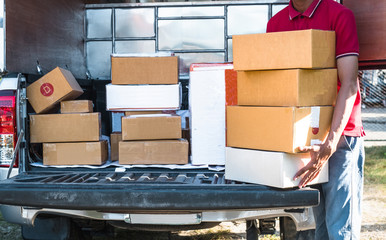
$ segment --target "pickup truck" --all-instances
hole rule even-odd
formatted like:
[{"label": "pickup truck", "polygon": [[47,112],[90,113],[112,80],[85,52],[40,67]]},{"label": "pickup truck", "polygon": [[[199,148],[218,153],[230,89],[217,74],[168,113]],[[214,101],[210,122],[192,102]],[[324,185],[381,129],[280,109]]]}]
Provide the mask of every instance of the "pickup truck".
[{"label": "pickup truck", "polygon": [[[264,32],[268,19],[286,5],[289,1],[271,0],[212,2],[190,2],[128,3],[124,1],[66,0],[45,1],[4,0],[4,68],[0,89],[1,142],[0,177],[0,200],[2,216],[8,222],[21,224],[23,239],[81,239],[85,232],[99,231],[114,228],[123,228],[131,230],[172,231],[213,227],[221,222],[243,220],[247,222],[246,239],[257,239],[260,233],[274,233],[275,218],[280,217],[281,239],[302,239],[298,232],[315,228],[311,208],[319,203],[319,190],[310,188],[300,189],[280,189],[254,184],[242,183],[225,179],[223,170],[217,171],[210,168],[190,169],[145,168],[135,167],[117,172],[115,166],[95,169],[82,167],[70,168],[40,167],[35,164],[41,162],[41,145],[29,143],[29,114],[33,112],[26,96],[26,87],[50,70],[58,66],[68,69],[73,73],[85,92],[82,96],[94,102],[94,111],[102,113],[102,133],[107,136],[114,128],[114,114],[106,111],[105,94],[105,85],[110,82],[110,54],[123,52],[174,51],[180,58],[180,81],[187,90],[189,78],[188,72],[190,63],[215,61],[228,62],[232,60],[232,35],[254,32]],[[187,96],[181,105],[183,109],[188,109]]]}]

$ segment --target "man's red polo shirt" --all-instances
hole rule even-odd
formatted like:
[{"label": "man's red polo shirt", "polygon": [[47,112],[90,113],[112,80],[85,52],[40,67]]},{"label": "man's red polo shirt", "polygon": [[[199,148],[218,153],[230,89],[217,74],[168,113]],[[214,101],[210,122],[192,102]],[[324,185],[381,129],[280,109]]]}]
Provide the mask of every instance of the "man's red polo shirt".
[{"label": "man's red polo shirt", "polygon": [[[336,34],[336,58],[352,55],[359,55],[359,46],[355,22],[353,12],[342,5],[332,0],[314,0],[308,9],[304,13],[300,13],[293,8],[291,0],[288,6],[279,12],[269,20],[267,27],[267,32],[291,31],[296,30],[314,29],[325,30],[333,30]],[[343,133],[344,135],[351,136],[364,136],[363,126],[361,119],[361,97],[358,84],[358,90],[352,113]],[[341,84],[338,80],[338,91]]]}]

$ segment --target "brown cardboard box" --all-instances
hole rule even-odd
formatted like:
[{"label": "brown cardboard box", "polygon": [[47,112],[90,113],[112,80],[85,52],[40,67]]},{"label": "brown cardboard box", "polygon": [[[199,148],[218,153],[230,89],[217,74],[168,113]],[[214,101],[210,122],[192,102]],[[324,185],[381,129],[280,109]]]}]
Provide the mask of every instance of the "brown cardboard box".
[{"label": "brown cardboard box", "polygon": [[301,30],[299,31],[278,32],[272,33],[265,33],[241,35],[233,35],[233,57],[234,69],[238,71],[243,70],[257,70],[280,69],[303,68],[334,68],[336,63],[335,54],[335,32],[331,31],[313,30]]},{"label": "brown cardboard box", "polygon": [[107,154],[108,150],[107,141],[102,141],[98,142],[83,142],[61,143],[43,143],[43,164],[46,165],[100,165],[104,163],[107,159]]},{"label": "brown cardboard box", "polygon": [[42,77],[27,87],[27,97],[29,101],[36,113],[46,113],[54,107],[61,101],[66,100],[71,100],[76,98],[84,92],[70,71],[58,67],[53,70]]},{"label": "brown cardboard box", "polygon": [[164,140],[142,141],[121,141],[119,144],[119,163],[122,164],[188,164],[188,142],[184,139],[179,140]]},{"label": "brown cardboard box", "polygon": [[167,114],[160,115],[137,115],[122,117],[122,140],[148,140],[171,139],[177,139],[181,138],[181,117]]},{"label": "brown cardboard box", "polygon": [[62,101],[61,104],[61,113],[89,113],[93,112],[93,105],[92,101],[88,100],[74,100],[72,101]]},{"label": "brown cardboard box", "polygon": [[79,114],[73,113],[75,114],[52,114],[30,115],[30,140],[32,143],[53,142],[77,142],[100,141],[101,121],[100,113],[83,113]]},{"label": "brown cardboard box", "polygon": [[113,56],[111,59],[111,70],[112,84],[178,84],[178,56],[158,57],[125,57],[121,56],[115,57]]},{"label": "brown cardboard box", "polygon": [[309,70],[299,69],[293,69],[289,70],[252,71],[238,71],[238,105],[263,106],[330,106],[335,104],[337,92],[337,69],[331,69]]},{"label": "brown cardboard box", "polygon": [[161,114],[164,112],[160,111],[125,111],[125,116],[137,115],[150,114]]},{"label": "brown cardboard box", "polygon": [[333,106],[313,107],[255,107],[233,106],[227,106],[227,146],[232,147],[245,148],[293,153],[298,152],[298,147],[303,146],[308,146],[323,141],[327,135],[330,127],[333,111]]},{"label": "brown cardboard box", "polygon": [[119,158],[119,143],[122,139],[122,133],[120,132],[112,132],[110,136],[110,142],[111,146],[110,151],[110,157],[111,161],[117,161]]}]

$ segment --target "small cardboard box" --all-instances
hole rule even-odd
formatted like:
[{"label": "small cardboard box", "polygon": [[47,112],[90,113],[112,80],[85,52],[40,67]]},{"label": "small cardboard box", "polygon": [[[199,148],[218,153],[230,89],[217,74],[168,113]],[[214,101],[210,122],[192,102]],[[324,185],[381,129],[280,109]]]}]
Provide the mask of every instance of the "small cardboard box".
[{"label": "small cardboard box", "polygon": [[221,64],[192,64],[190,68],[189,97],[189,107],[191,115],[189,124],[191,131],[191,155],[192,153],[191,163],[195,165],[207,164],[216,165],[225,165],[225,159],[226,131],[225,125],[226,113],[226,105],[237,105],[237,73],[233,69],[233,64],[227,63]]},{"label": "small cardboard box", "polygon": [[122,140],[146,140],[177,139],[181,138],[182,131],[181,126],[181,117],[168,114],[150,114],[146,115],[134,115],[130,116],[122,117]]},{"label": "small cardboard box", "polygon": [[298,147],[303,146],[308,146],[322,142],[327,135],[330,128],[333,111],[333,106],[311,107],[256,107],[234,106],[227,106],[227,146],[232,147],[255,149],[259,150],[278,151],[290,153],[298,152]]},{"label": "small cardboard box", "polygon": [[180,84],[164,85],[120,85],[106,84],[106,109],[110,111],[150,111],[171,110],[175,110],[180,108],[181,90]]},{"label": "small cardboard box", "polygon": [[93,112],[93,105],[92,101],[88,100],[75,100],[71,101],[63,101],[59,104],[61,104],[61,113],[89,113]]},{"label": "small cardboard box", "polygon": [[101,141],[97,142],[83,142],[61,143],[43,143],[43,164],[46,165],[100,165],[104,163],[107,159],[107,154],[108,150],[107,141]]},{"label": "small cardboard box", "polygon": [[119,163],[122,164],[188,164],[188,142],[184,139],[179,140],[164,140],[142,141],[121,141],[119,144]]},{"label": "small cardboard box", "polygon": [[67,100],[71,100],[76,98],[84,92],[70,71],[58,67],[53,70],[42,77],[27,87],[27,97],[31,105],[36,113],[46,113],[57,105],[60,101]]},{"label": "small cardboard box", "polygon": [[238,35],[233,35],[233,57],[234,69],[238,71],[280,69],[303,68],[332,68],[336,66],[335,49],[335,32],[318,30],[305,30],[281,32]]},{"label": "small cardboard box", "polygon": [[101,133],[101,118],[100,113],[81,113],[79,114],[76,113],[72,114],[52,114],[30,115],[30,143],[45,143],[52,142],[56,143],[61,142],[80,142],[99,141]]},{"label": "small cardboard box", "polygon": [[298,69],[292,69],[290,70],[253,71],[239,71],[237,74],[238,105],[263,106],[330,106],[335,104],[337,93],[337,69],[331,69],[310,70]]},{"label": "small cardboard box", "polygon": [[152,57],[131,57],[123,55],[113,55],[111,58],[111,76],[112,84],[178,84],[178,56]]},{"label": "small cardboard box", "polygon": [[110,152],[110,157],[111,161],[117,161],[119,158],[119,143],[122,139],[122,133],[120,132],[112,132],[110,136],[110,145],[111,143]]},{"label": "small cardboard box", "polygon": [[[310,161],[310,157],[309,153],[302,153],[294,154],[279,152],[274,152],[244,149],[226,147],[225,179],[265,185],[280,188],[288,188],[298,186],[300,179],[292,180],[296,173]],[[328,182],[328,162],[319,174],[309,185]]]}]

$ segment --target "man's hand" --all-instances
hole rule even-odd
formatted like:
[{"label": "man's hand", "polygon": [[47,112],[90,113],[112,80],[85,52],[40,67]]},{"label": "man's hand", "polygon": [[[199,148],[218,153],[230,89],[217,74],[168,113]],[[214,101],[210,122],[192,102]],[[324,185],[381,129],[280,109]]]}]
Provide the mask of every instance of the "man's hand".
[{"label": "man's hand", "polygon": [[324,165],[335,151],[340,138],[341,137],[352,111],[358,88],[357,78],[358,70],[358,57],[354,55],[350,55],[348,56],[337,58],[337,64],[338,74],[341,85],[337,98],[332,120],[330,131],[326,139],[322,145],[316,145],[309,147],[301,147],[299,151],[310,152],[311,156],[311,161],[303,168],[298,171],[294,177],[294,180],[301,176],[302,178],[298,186],[302,188],[317,177]]},{"label": "man's hand", "polygon": [[299,147],[299,150],[303,152],[309,152],[311,157],[311,161],[304,167],[298,171],[294,177],[294,180],[302,176],[301,180],[299,184],[299,188],[303,188],[305,186],[317,177],[321,171],[323,167],[330,157],[335,150],[336,149],[332,149],[330,144],[326,143],[320,145],[307,146],[303,147]]}]

